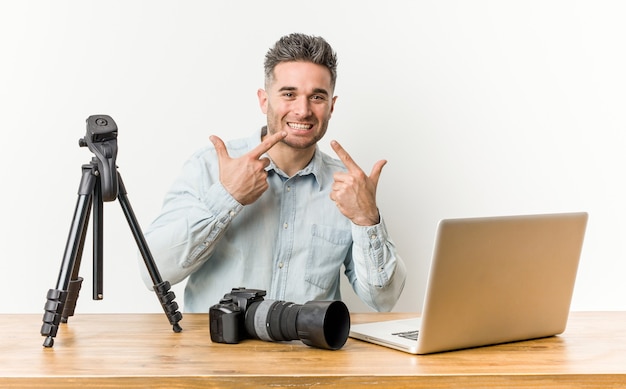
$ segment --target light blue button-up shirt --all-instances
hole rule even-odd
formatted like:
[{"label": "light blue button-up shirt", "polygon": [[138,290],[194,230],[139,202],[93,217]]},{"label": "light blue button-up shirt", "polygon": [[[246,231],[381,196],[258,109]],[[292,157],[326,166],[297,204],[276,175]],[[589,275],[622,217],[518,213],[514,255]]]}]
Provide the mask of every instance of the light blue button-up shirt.
[{"label": "light blue button-up shirt", "polygon": [[[165,197],[162,212],[145,232],[146,240],[163,279],[175,284],[187,279],[184,302],[186,312],[206,312],[235,286],[267,290],[266,298],[289,301],[301,304],[311,300],[339,300],[342,264],[346,276],[356,293],[364,302],[377,311],[390,311],[401,294],[406,276],[405,267],[388,235],[383,220],[375,226],[359,226],[354,224],[339,211],[329,196],[333,182],[333,172],[346,170],[342,163],[317,149],[309,165],[292,177],[288,177],[272,163],[267,167],[269,188],[256,202],[243,207],[220,184],[217,157],[214,146],[210,145],[195,153],[186,163],[181,174]],[[258,130],[253,137],[227,142],[228,155],[235,158],[244,154],[260,144],[261,134]],[[153,283],[144,269],[143,279],[151,289]]]}]

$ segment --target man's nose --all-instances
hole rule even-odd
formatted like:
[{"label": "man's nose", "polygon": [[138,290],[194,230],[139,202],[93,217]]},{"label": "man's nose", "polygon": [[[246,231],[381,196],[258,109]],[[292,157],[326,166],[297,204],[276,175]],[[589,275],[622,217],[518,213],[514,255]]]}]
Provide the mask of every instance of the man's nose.
[{"label": "man's nose", "polygon": [[303,117],[307,117],[310,113],[311,112],[310,105],[310,100],[306,97],[302,97],[297,99],[294,103],[293,110],[296,115]]}]

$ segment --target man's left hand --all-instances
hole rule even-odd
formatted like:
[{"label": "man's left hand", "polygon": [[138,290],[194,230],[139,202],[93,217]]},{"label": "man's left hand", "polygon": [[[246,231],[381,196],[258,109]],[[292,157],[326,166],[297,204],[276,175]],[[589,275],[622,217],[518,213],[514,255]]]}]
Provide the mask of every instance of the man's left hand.
[{"label": "man's left hand", "polygon": [[348,153],[337,141],[333,140],[331,146],[337,155],[347,168],[347,172],[334,173],[334,182],[330,196],[331,200],[335,202],[340,211],[355,224],[365,226],[374,225],[380,223],[380,217],[376,202],[376,192],[379,179],[383,166],[388,162],[385,160],[381,160],[375,163],[369,176],[359,167]]}]

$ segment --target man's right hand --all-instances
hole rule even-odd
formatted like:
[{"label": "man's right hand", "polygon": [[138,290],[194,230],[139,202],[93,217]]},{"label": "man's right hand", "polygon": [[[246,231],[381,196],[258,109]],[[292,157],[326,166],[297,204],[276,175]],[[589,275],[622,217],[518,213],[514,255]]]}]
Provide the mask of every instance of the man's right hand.
[{"label": "man's right hand", "polygon": [[214,146],[218,157],[220,181],[224,187],[240,204],[245,205],[251,204],[259,198],[268,188],[266,167],[270,164],[269,158],[261,156],[287,135],[286,131],[265,136],[261,144],[239,158],[231,158],[223,141],[218,137],[214,135],[209,137]]}]

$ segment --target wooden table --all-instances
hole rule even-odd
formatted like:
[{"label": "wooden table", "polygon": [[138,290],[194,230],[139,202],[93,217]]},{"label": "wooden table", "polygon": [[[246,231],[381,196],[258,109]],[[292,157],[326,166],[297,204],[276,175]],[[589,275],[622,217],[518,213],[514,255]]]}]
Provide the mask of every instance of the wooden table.
[{"label": "wooden table", "polygon": [[[39,333],[42,315],[0,315],[0,387],[93,388],[138,388],[215,388],[229,387],[244,388],[261,387],[322,388],[336,385],[342,388],[383,387],[466,387],[600,387],[605,388],[626,387],[626,312],[576,312],[571,314],[566,332],[556,337],[422,356],[416,356],[351,339],[338,352],[309,347],[298,341],[279,343],[250,340],[234,345],[211,343],[206,314],[186,314],[180,323],[184,330],[174,334],[164,314],[78,314],[61,326],[53,348],[42,348],[43,337]],[[408,314],[367,314],[352,314],[352,323],[406,317]]]}]

